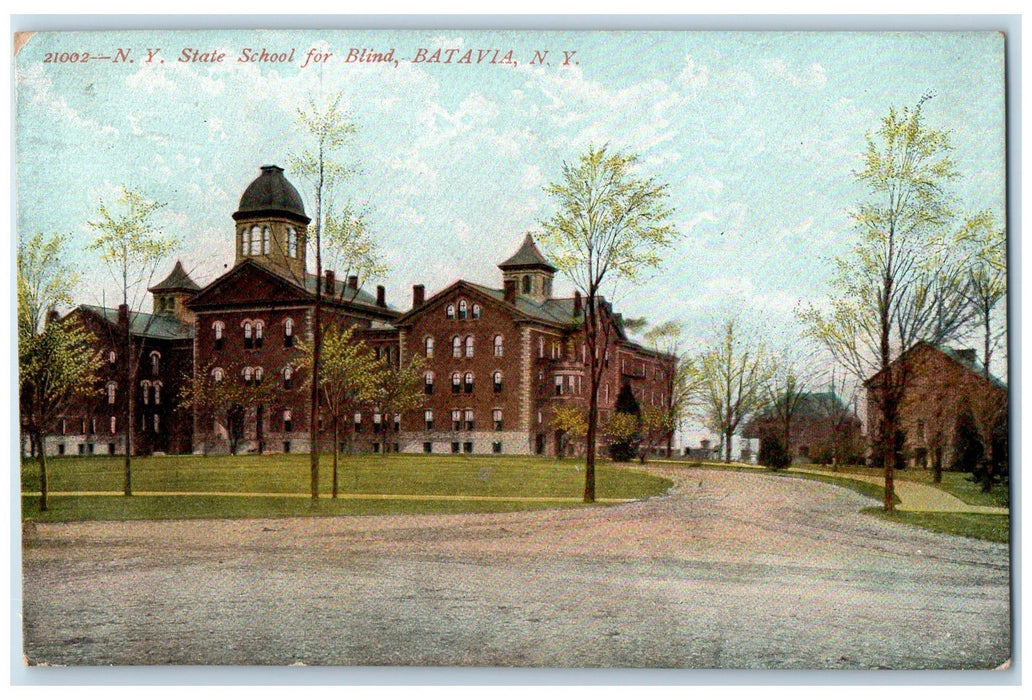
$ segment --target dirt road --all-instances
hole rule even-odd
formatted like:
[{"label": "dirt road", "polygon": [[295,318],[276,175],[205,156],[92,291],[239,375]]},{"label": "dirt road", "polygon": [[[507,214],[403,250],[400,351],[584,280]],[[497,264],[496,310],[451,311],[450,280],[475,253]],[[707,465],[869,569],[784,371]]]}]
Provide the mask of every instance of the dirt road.
[{"label": "dirt road", "polygon": [[1010,657],[1009,553],[1007,546],[899,526],[857,512],[874,503],[851,491],[821,483],[749,473],[673,471],[676,486],[669,495],[640,502],[588,509],[476,515],[56,524],[34,526],[23,539],[25,657],[33,664],[244,664],[755,668],[994,668]]}]

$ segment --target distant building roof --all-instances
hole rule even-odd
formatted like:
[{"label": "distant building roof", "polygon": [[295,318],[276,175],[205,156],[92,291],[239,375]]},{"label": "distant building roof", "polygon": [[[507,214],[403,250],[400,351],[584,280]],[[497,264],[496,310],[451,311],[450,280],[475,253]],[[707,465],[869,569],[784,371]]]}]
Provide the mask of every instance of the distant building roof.
[{"label": "distant building roof", "polygon": [[177,261],[172,271],[164,280],[149,288],[150,292],[161,291],[199,291],[200,287],[193,281],[183,267],[181,261]]},{"label": "distant building roof", "polygon": [[510,258],[498,265],[501,270],[534,269],[544,269],[554,273],[557,269],[547,261],[534,242],[532,234],[528,233],[520,247]]},{"label": "distant building roof", "polygon": [[[130,332],[135,336],[155,339],[170,340],[185,340],[193,337],[193,324],[183,324],[176,317],[138,312],[131,312],[129,316],[130,320]],[[118,325],[118,310],[90,305],[81,305],[79,308],[94,314],[112,325]]]}]

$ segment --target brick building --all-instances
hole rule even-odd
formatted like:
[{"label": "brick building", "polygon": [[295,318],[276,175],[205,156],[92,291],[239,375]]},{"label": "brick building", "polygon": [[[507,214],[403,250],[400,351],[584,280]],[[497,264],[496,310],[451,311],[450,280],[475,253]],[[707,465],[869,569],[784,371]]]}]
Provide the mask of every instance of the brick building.
[{"label": "brick building", "polygon": [[[788,452],[795,463],[840,463],[861,461],[864,453],[862,445],[862,423],[834,392],[810,392],[800,395],[791,417]],[[782,437],[784,431],[783,413],[769,409],[760,412],[748,420],[742,430],[742,437],[746,439],[758,439],[761,451],[765,435],[774,434]]]},{"label": "brick building", "polygon": [[[1006,422],[1008,414],[1008,392],[1005,384],[987,372],[977,361],[974,350],[957,350],[920,342],[907,351],[886,370],[871,377],[865,383],[868,395],[868,421],[876,421],[878,415],[877,390],[886,372],[893,372],[902,383],[903,391],[899,409],[899,425],[902,435],[903,460],[911,467],[930,468],[937,463],[946,469],[950,465],[957,440],[958,421],[966,412],[978,421]],[[867,432],[872,436],[876,431],[872,423]]]},{"label": "brick building", "polygon": [[[125,358],[119,358],[119,324],[129,323],[140,365],[132,383],[136,393],[135,452],[308,452],[311,403],[299,347],[313,338],[317,285],[322,285],[321,322],[351,327],[380,356],[396,364],[418,355],[426,359],[424,406],[404,416],[381,416],[374,405],[348,418],[342,443],[358,450],[398,449],[410,452],[554,454],[559,437],[550,426],[553,407],[565,403],[586,404],[588,383],[582,326],[584,311],[580,296],[554,299],[551,286],[556,269],[543,257],[529,234],[512,257],[500,264],[503,287],[495,289],[459,280],[427,299],[422,284],[413,287],[412,308],[406,314],[387,305],[383,286],[368,294],[354,275],[339,281],[332,270],[319,279],[307,271],[307,227],[310,222],[298,193],[277,166],[262,166],[260,175],[246,188],[234,215],[234,267],[202,288],[191,279],[179,261],[168,278],[152,288],[154,313],[148,314],[82,306],[73,312],[94,331],[108,362],[95,400],[70,408],[47,451],[56,454],[121,453],[124,449],[124,422],[119,413]],[[604,300],[599,308],[609,338],[603,354],[606,370],[599,395],[602,420],[612,409],[622,386],[630,386],[641,406],[667,406],[671,398],[675,359],[638,346],[626,337],[619,317]],[[222,407],[184,409],[179,403],[181,387],[200,378],[250,387],[238,411]],[[321,444],[329,446],[329,425],[322,425]]]}]

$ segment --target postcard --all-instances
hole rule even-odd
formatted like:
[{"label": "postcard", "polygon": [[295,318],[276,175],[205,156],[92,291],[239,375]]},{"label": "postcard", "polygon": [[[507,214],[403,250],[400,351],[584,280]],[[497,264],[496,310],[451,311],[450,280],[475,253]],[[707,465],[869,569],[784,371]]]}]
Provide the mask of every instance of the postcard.
[{"label": "postcard", "polygon": [[372,30],[41,31],[14,36],[18,326],[23,660],[26,666],[338,666],[859,670],[1005,670],[1012,660],[1007,274],[1007,36],[999,32]]}]

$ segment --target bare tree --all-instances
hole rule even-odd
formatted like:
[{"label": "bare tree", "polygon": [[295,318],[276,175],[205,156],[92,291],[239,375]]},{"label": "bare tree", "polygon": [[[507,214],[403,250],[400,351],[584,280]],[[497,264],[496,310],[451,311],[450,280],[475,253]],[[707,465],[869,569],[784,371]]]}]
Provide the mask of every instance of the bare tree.
[{"label": "bare tree", "polygon": [[678,234],[669,219],[673,211],[667,206],[668,186],[635,176],[638,156],[608,151],[607,147],[591,147],[575,163],[563,163],[561,181],[544,188],[556,204],[557,212],[542,224],[544,231],[541,241],[549,250],[553,263],[567,275],[584,296],[584,330],[589,379],[584,502],[595,501],[595,466],[599,412],[598,397],[612,325],[602,297],[603,285],[618,279],[633,280],[660,264],[660,250],[670,245]]}]

